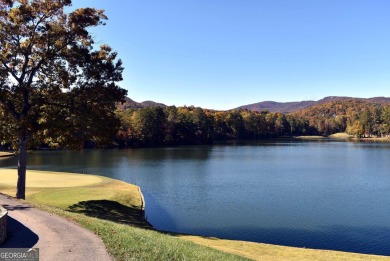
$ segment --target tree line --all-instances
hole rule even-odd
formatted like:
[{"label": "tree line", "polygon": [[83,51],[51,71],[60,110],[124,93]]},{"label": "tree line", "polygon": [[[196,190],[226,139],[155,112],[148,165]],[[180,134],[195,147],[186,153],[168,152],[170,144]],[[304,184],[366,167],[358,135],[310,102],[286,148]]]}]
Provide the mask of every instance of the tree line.
[{"label": "tree line", "polygon": [[300,116],[306,118],[309,123],[309,125],[318,135],[328,135],[340,132],[344,132],[357,137],[384,137],[389,135],[390,113],[389,103],[371,102],[364,101],[357,99],[349,99],[351,100],[334,101],[307,108],[298,112],[292,113],[293,116]]},{"label": "tree line", "polygon": [[[192,106],[188,107],[177,107],[173,106],[165,107],[132,108],[124,110],[117,109],[115,113],[117,118],[116,123],[103,124],[104,128],[100,128],[96,124],[93,128],[106,133],[110,129],[112,143],[106,141],[103,146],[134,147],[146,147],[203,144],[210,144],[216,141],[221,141],[233,139],[260,139],[306,135],[321,135],[325,136],[340,132],[344,132],[357,137],[384,137],[390,135],[390,105],[370,104],[356,100],[351,101],[336,101],[305,109],[298,112],[287,114],[265,111],[260,112],[247,110],[215,111]],[[34,148],[65,148],[68,143],[61,142],[63,135],[57,135],[57,139],[53,139],[51,135],[47,135],[47,130],[38,133],[29,145]],[[96,144],[96,140],[84,139],[79,142],[79,148],[93,148],[102,144]],[[9,126],[1,124],[0,133],[5,133]],[[3,138],[1,144],[9,146],[11,141]]]},{"label": "tree line", "polygon": [[378,107],[368,108],[361,113],[358,117],[347,126],[346,131],[349,134],[354,135],[358,137],[389,137],[390,133],[390,106],[386,106],[384,107]]},{"label": "tree line", "polygon": [[290,135],[309,134],[313,132],[307,121],[303,117],[286,115],[279,113],[272,113],[267,111],[259,112],[245,110],[223,111],[218,111],[208,110],[197,107],[178,107],[172,106],[168,107],[153,107],[138,109],[131,109],[116,112],[122,124],[115,141],[122,147],[131,146],[155,146],[172,145],[195,144],[207,144],[217,140],[238,139],[257,139]]},{"label": "tree line", "polygon": [[[197,107],[177,107],[173,106],[165,107],[152,107],[137,109],[129,109],[122,111],[117,111],[121,126],[114,140],[119,147],[139,147],[194,144],[208,144],[214,141],[220,141],[232,139],[261,139],[287,136],[310,135],[329,135],[339,132],[343,132],[360,137],[371,137],[388,136],[390,132],[390,106],[369,106],[365,105],[360,107],[345,107],[348,113],[343,114],[338,111],[330,110],[326,113],[309,115],[305,112],[289,114],[265,111],[259,112],[246,110],[218,111],[204,109]],[[308,109],[312,114],[315,110]]]}]

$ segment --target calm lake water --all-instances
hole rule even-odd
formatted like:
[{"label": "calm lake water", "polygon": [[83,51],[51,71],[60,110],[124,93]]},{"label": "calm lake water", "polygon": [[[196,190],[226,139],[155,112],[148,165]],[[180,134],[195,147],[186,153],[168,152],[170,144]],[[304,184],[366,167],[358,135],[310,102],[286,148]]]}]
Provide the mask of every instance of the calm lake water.
[{"label": "calm lake water", "polygon": [[[150,223],[157,229],[176,232],[310,248],[317,248],[386,255],[390,255],[390,143],[364,143],[325,141],[274,141],[223,145],[148,149],[114,150],[96,150],[77,152],[36,152],[29,157],[29,168],[36,169],[98,174],[136,184],[142,188],[146,201],[146,215]],[[14,167],[16,163],[15,159],[0,159],[0,167]]]}]

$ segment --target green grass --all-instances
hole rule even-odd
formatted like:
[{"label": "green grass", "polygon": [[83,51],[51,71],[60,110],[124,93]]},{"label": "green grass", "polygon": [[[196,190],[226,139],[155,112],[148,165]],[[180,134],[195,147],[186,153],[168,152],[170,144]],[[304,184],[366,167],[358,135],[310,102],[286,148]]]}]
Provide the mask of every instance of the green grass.
[{"label": "green grass", "polygon": [[115,258],[115,260],[247,260],[247,259],[203,246],[163,233],[150,229],[141,228],[134,226],[116,223],[96,218],[89,217],[81,214],[73,213],[57,209],[49,209],[45,209],[66,217],[75,221],[84,227],[92,231],[103,239],[103,241],[109,251]]},{"label": "green grass", "polygon": [[374,261],[381,260],[390,260],[390,257],[369,255],[350,253],[338,251],[322,250],[290,247],[266,244],[240,241],[211,238],[196,236],[185,235],[180,237],[182,238],[203,245],[212,247],[216,249],[245,257],[256,260],[265,260],[282,261],[286,260],[293,261],[309,261],[313,260],[326,261],[335,260],[358,261],[366,261],[370,260]]},{"label": "green grass", "polygon": [[[124,182],[104,177],[99,177],[101,182],[85,185],[85,180],[74,178],[82,174],[72,174],[40,172],[36,175],[30,175],[31,182],[35,186],[27,189],[27,202],[32,204],[46,211],[54,213],[76,222],[101,237],[108,250],[116,260],[245,260],[249,259],[258,260],[389,260],[389,257],[376,256],[333,251],[306,249],[240,241],[226,240],[198,236],[169,234],[154,230],[142,215],[142,200],[138,187]],[[43,183],[41,187],[36,187],[36,181],[50,176],[50,182],[54,182],[51,175],[58,175],[58,182],[71,179],[76,187],[58,187],[52,188]],[[10,179],[15,178],[11,175],[3,175],[5,169],[0,169],[0,191],[10,195],[15,195],[15,188],[9,185]]]}]

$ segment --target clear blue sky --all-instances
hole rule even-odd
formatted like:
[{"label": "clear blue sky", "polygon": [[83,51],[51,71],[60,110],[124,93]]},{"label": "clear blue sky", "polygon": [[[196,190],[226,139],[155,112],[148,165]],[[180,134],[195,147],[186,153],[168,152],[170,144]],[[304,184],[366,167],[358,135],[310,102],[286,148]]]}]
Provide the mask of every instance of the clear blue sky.
[{"label": "clear blue sky", "polygon": [[73,7],[87,6],[105,10],[109,19],[106,26],[93,31],[96,42],[109,44],[117,51],[124,64],[124,81],[119,84],[129,91],[128,96],[137,101],[151,100],[177,106],[192,105],[215,109],[229,109],[242,105],[266,100],[283,101],[317,100],[327,96],[350,96],[359,97],[390,96],[390,1],[386,0],[279,0],[148,0],[73,0]]}]

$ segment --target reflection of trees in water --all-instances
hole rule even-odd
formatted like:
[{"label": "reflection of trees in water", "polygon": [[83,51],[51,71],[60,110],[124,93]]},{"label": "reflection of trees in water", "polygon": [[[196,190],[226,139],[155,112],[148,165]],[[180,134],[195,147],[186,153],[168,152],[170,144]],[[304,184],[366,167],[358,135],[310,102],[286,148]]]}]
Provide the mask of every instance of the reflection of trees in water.
[{"label": "reflection of trees in water", "polygon": [[182,146],[184,147],[166,148],[160,148],[140,149],[128,150],[131,159],[148,160],[158,160],[156,161],[163,160],[208,160],[212,147],[210,146]]}]

